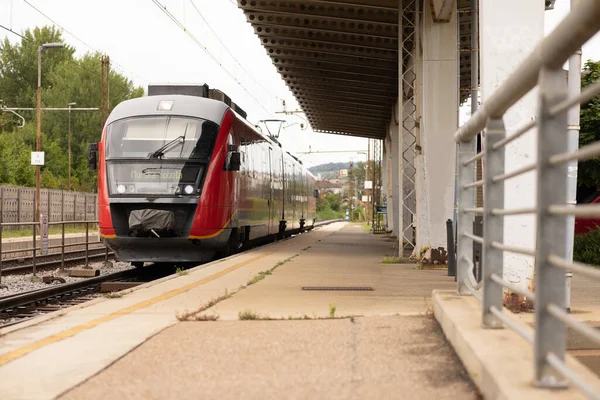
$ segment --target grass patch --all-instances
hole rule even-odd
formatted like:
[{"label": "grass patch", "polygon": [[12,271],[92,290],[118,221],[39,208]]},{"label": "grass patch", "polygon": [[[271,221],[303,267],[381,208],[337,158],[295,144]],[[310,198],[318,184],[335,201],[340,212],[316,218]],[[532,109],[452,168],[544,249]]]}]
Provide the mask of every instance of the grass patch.
[{"label": "grass patch", "polygon": [[412,260],[406,257],[391,256],[387,256],[383,258],[381,262],[384,264],[397,264],[414,263],[414,260]]},{"label": "grass patch", "polygon": [[104,294],[104,297],[107,298],[121,298],[123,295],[123,293],[114,291],[115,292],[109,292]]},{"label": "grass patch", "polygon": [[239,314],[238,315],[239,320],[255,320],[262,319],[259,314],[255,313],[250,310],[246,310],[242,312],[237,313]]},{"label": "grass patch", "polygon": [[181,276],[188,275],[188,271],[183,268],[178,267],[176,270],[176,273]]},{"label": "grass patch", "polygon": [[310,246],[308,246],[304,248],[303,247],[302,251],[306,251],[312,247]]}]

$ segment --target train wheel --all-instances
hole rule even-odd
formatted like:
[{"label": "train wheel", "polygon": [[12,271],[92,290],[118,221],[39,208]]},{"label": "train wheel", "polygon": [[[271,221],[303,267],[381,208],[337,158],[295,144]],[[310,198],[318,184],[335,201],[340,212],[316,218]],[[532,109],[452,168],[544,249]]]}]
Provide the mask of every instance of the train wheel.
[{"label": "train wheel", "polygon": [[144,266],[144,262],[131,262],[131,265],[136,268],[140,268]]}]

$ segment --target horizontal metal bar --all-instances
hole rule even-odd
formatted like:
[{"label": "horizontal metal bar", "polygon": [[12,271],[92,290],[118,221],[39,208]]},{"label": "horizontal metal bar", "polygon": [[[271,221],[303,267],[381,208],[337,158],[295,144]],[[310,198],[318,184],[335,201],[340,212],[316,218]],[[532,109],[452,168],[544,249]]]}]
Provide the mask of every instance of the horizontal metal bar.
[{"label": "horizontal metal bar", "polygon": [[554,353],[547,353],[546,358],[547,362],[558,372],[576,386],[590,398],[596,400],[600,400],[600,396],[595,389],[585,381],[578,375],[573,371],[566,366]]},{"label": "horizontal metal bar", "polygon": [[471,182],[473,183],[466,184],[461,187],[464,189],[466,189],[474,187],[483,187],[484,185],[484,180],[478,180],[480,181]]},{"label": "horizontal metal bar", "polygon": [[461,164],[464,166],[466,166],[478,160],[483,158],[485,154],[484,152],[481,152],[468,159]]},{"label": "horizontal metal bar", "polygon": [[555,215],[567,215],[579,217],[595,217],[600,216],[600,204],[587,204],[585,205],[580,205],[576,206],[572,205],[553,205],[548,208],[548,213]]},{"label": "horizontal metal bar", "polygon": [[517,139],[526,133],[535,126],[537,122],[536,120],[532,120],[526,124],[522,127],[518,129],[512,134],[506,137],[495,144],[492,147],[493,150],[496,150]]},{"label": "horizontal metal bar", "polygon": [[584,323],[577,320],[566,312],[565,310],[555,304],[548,304],[547,310],[550,314],[562,322],[567,326],[571,328],[580,334],[597,343],[600,344],[600,333],[599,331]]},{"label": "horizontal metal bar", "polygon": [[25,226],[29,226],[38,225],[41,223],[37,222],[6,222],[4,223],[0,223],[1,226],[4,227]]},{"label": "horizontal metal bar", "polygon": [[535,303],[535,294],[527,289],[524,289],[514,284],[507,281],[495,274],[492,274],[490,277],[492,281],[511,290],[512,291],[522,295],[526,297]]},{"label": "horizontal metal bar", "polygon": [[[64,107],[60,108],[52,108],[44,107],[46,108],[41,108],[41,111],[91,111],[100,110],[100,108],[68,108]],[[9,107],[1,107],[0,110],[19,111],[37,111],[37,108],[29,108]]]},{"label": "horizontal metal bar", "polygon": [[520,208],[516,209],[493,209],[491,210],[491,214],[495,216],[507,216],[516,215],[533,214],[537,212],[538,211],[534,208]]},{"label": "horizontal metal bar", "polygon": [[584,275],[591,278],[600,279],[600,270],[593,266],[582,263],[574,262],[570,262],[562,258],[555,255],[550,255],[548,258],[548,262],[554,266],[563,269],[568,272],[572,272]]},{"label": "horizontal metal bar", "polygon": [[558,154],[553,156],[549,158],[549,163],[554,166],[560,164],[566,163],[570,161],[577,160],[581,161],[589,159],[600,155],[600,142],[595,142],[580,148],[574,152],[570,152]]},{"label": "horizontal metal bar", "polygon": [[[477,290],[476,290],[468,284],[465,285],[468,291],[470,292],[472,296],[481,302],[482,302],[482,298],[481,294],[478,293]],[[467,282],[466,279],[465,282]]]},{"label": "horizontal metal bar", "polygon": [[522,248],[515,246],[507,245],[500,243],[496,242],[492,242],[491,246],[495,248],[495,249],[502,250],[508,252],[526,255],[531,256],[535,256],[535,252],[532,250]]},{"label": "horizontal metal bar", "polygon": [[473,263],[471,259],[471,266],[472,267],[467,270],[467,274],[469,281],[470,281],[468,286],[469,286],[475,290],[481,289],[483,282],[477,282],[477,280],[473,272]]},{"label": "horizontal metal bar", "polygon": [[463,209],[463,212],[472,213],[482,213],[484,212],[484,208],[482,207],[476,207],[474,208],[467,208]]},{"label": "horizontal metal bar", "polygon": [[492,306],[489,311],[499,319],[506,325],[518,334],[524,339],[532,345],[534,341],[533,335],[527,331],[521,326],[517,323],[508,317],[500,310]]},{"label": "horizontal metal bar", "polygon": [[465,232],[463,232],[462,235],[470,239],[479,244],[483,244],[484,242],[484,238]]},{"label": "horizontal metal bar", "polygon": [[59,225],[78,224],[82,224],[82,225],[87,223],[90,224],[98,224],[99,221],[97,220],[87,221],[83,220],[85,221],[59,221],[49,222],[48,225]]},{"label": "horizontal metal bar", "polygon": [[532,171],[536,169],[537,165],[536,163],[532,163],[534,164],[527,165],[516,170],[503,174],[495,176],[492,179],[493,182],[496,183],[513,178],[518,176]]},{"label": "horizontal metal bar", "polygon": [[549,68],[560,68],[576,50],[584,44],[600,30],[600,2],[596,0],[580,0],[577,5],[548,36],[544,38],[521,64],[485,102],[481,108],[463,125],[454,134],[455,141],[469,142],[484,128],[488,118],[499,118],[515,103],[536,86],[539,72],[543,66]]},{"label": "horizontal metal bar", "polygon": [[550,114],[555,117],[556,115],[566,111],[578,103],[585,104],[596,96],[600,94],[600,81],[598,81],[591,85],[589,85],[583,90],[580,95],[568,99],[550,109]]}]

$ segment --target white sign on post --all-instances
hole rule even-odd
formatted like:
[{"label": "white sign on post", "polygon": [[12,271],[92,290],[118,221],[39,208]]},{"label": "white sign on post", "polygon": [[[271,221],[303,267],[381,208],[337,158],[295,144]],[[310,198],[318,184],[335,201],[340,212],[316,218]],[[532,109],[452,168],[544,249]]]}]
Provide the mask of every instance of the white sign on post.
[{"label": "white sign on post", "polygon": [[38,165],[43,166],[44,164],[44,152],[31,152],[31,165]]},{"label": "white sign on post", "polygon": [[367,189],[372,189],[373,187],[373,182],[371,181],[365,181],[364,184],[364,188]]}]

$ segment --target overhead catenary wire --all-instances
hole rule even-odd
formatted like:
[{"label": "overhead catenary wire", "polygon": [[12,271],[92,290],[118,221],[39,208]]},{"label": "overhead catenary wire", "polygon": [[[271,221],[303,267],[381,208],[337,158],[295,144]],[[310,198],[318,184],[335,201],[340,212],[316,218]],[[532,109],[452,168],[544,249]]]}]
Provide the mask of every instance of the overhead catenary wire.
[{"label": "overhead catenary wire", "polygon": [[[162,4],[157,0],[152,0],[155,5],[166,15],[186,34],[191,38],[194,42],[198,46],[215,62],[219,65],[222,66],[219,60],[191,31],[168,10],[166,6]],[[242,84],[240,80],[231,73],[228,69],[223,67],[223,69],[250,97],[256,101],[259,106],[269,114],[273,115],[272,111],[268,110],[256,96]]]},{"label": "overhead catenary wire", "polygon": [[225,50],[232,58],[235,62],[257,85],[261,87],[270,95],[274,97],[279,100],[281,100],[277,95],[272,93],[268,88],[263,85],[250,74],[250,73],[239,61],[220,38],[219,36],[199,9],[193,0],[189,0],[195,10],[199,16],[204,22],[206,26],[213,34],[217,40]]},{"label": "overhead catenary wire", "polygon": [[[48,20],[62,31],[66,33],[74,38],[92,51],[97,54],[103,54],[102,52],[87,43],[79,37],[58,23],[53,19],[41,10],[32,4],[27,0],[23,0],[26,4]],[[151,81],[144,77],[125,67],[116,61],[111,57],[111,64],[121,69],[122,71],[141,79],[142,81],[147,82]],[[83,68],[85,67],[79,66]]]}]

